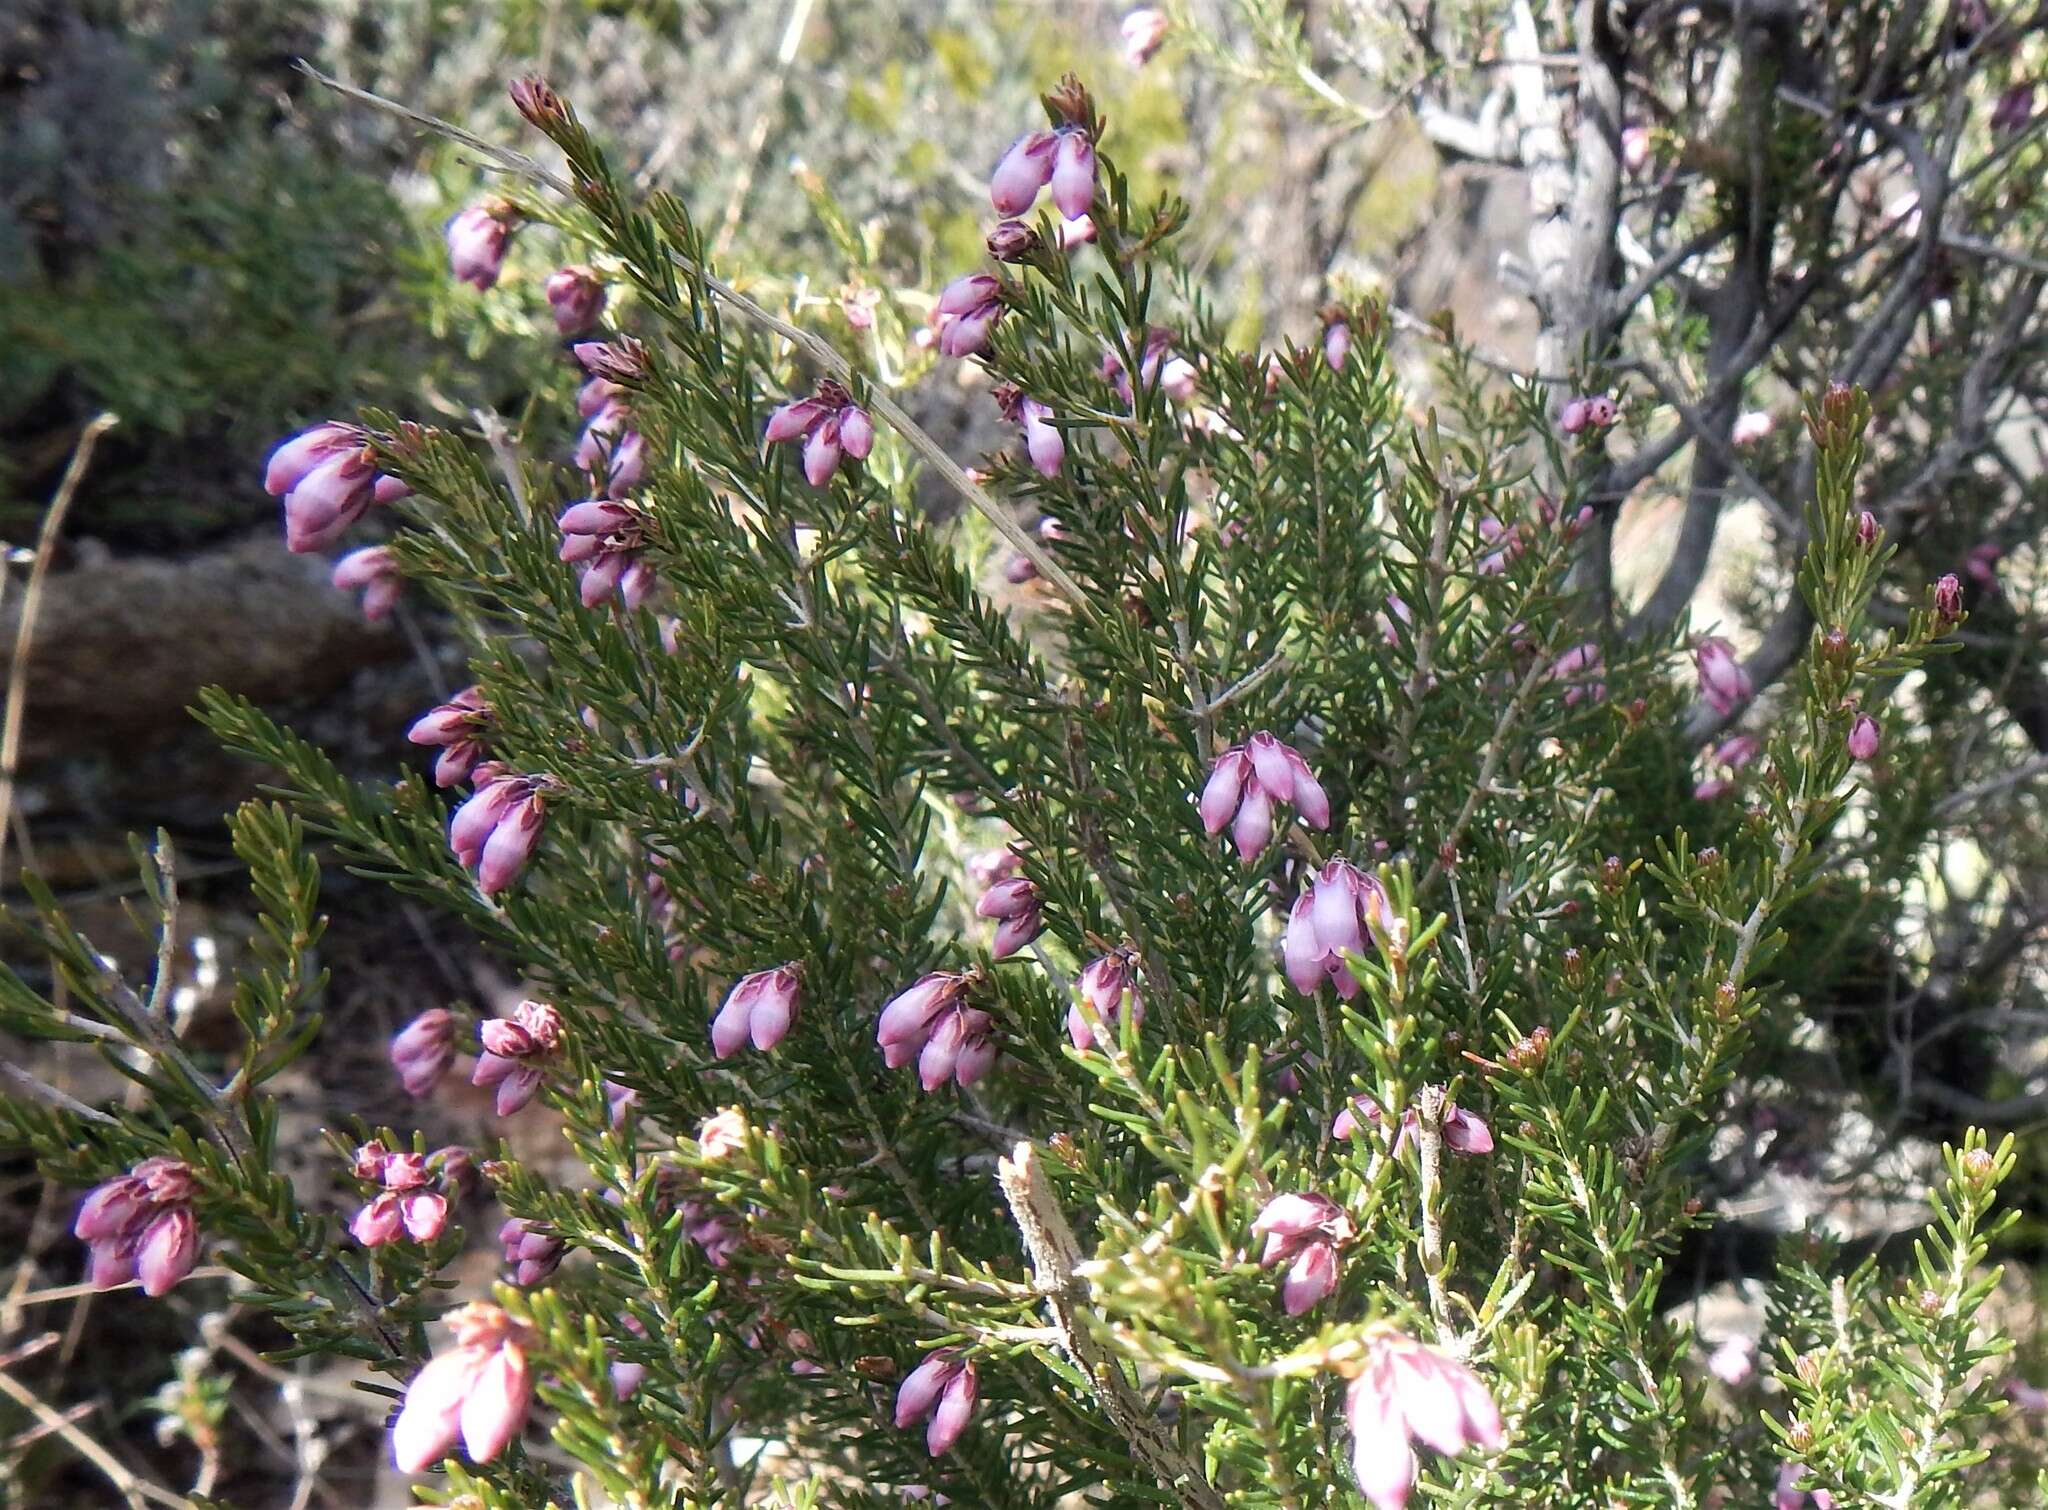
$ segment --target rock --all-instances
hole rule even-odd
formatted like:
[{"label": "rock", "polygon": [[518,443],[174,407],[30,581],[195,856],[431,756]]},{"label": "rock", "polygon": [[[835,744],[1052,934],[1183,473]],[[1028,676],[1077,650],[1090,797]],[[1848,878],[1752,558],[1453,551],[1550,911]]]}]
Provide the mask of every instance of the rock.
[{"label": "rock", "polygon": [[[424,700],[428,690],[401,634],[390,624],[367,624],[352,597],[329,586],[327,559],[287,553],[274,530],[267,529],[182,558],[113,558],[86,545],[46,581],[30,661],[18,812],[36,824],[73,817],[127,827],[216,823],[222,810],[248,793],[257,772],[221,751],[188,712],[201,688],[217,684],[291,717],[296,712],[351,707],[398,719]],[[0,608],[0,647],[12,647],[21,606],[18,590]],[[396,749],[403,728],[378,730],[375,743]]]}]

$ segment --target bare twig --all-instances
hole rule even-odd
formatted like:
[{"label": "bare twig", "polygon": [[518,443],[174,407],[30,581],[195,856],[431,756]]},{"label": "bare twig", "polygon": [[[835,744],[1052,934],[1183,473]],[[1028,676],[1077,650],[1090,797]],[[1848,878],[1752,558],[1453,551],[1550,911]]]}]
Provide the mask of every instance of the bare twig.
[{"label": "bare twig", "polygon": [[1951,793],[1935,807],[1933,815],[1937,822],[1944,821],[1966,810],[1979,800],[2014,786],[2024,784],[2048,773],[2048,755],[2039,755],[1998,774]]},{"label": "bare twig", "polygon": [[79,1118],[103,1125],[116,1125],[116,1119],[89,1106],[41,1080],[27,1070],[9,1061],[0,1060],[0,1077],[27,1095]]},{"label": "bare twig", "polygon": [[1121,1364],[1098,1343],[1089,1328],[1088,1287],[1074,1272],[1082,1259],[1076,1239],[1045,1178],[1031,1141],[1021,1141],[999,1165],[998,1179],[1029,1254],[1039,1289],[1045,1294],[1063,1350],[1088,1380],[1099,1404],[1130,1447],[1135,1458],[1149,1469],[1185,1510],[1224,1510],[1224,1502],[1196,1462],[1182,1453],[1165,1426],[1147,1406],[1125,1374]]},{"label": "bare twig", "polygon": [[110,1452],[69,1418],[57,1412],[32,1391],[5,1372],[0,1372],[0,1389],[103,1474],[130,1505],[139,1505],[145,1500],[183,1510],[198,1510],[195,1502],[138,1475],[114,1458]]},{"label": "bare twig", "polygon": [[760,158],[772,122],[786,92],[789,74],[816,0],[792,0],[776,55],[776,66],[772,84],[755,84],[755,112],[748,131],[739,176],[731,192],[712,248],[714,257],[723,254],[739,226],[760,165]]},{"label": "bare twig", "polygon": [[119,421],[113,412],[102,412],[89,421],[82,431],[41,526],[19,614],[9,671],[4,720],[0,725],[0,871],[4,871],[6,840],[13,811],[16,779],[26,711],[29,661],[44,583],[62,527],[84,477],[99,438]]}]

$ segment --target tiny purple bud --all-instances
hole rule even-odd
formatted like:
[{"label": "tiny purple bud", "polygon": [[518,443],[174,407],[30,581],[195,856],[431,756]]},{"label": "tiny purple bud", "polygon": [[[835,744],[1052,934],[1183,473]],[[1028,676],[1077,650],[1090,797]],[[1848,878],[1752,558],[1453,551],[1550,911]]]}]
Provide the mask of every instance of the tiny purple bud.
[{"label": "tiny purple bud", "polygon": [[1855,718],[1848,736],[1847,745],[1852,758],[1860,762],[1869,762],[1877,756],[1880,746],[1880,728],[1876,720],[1868,714],[1860,713]]},{"label": "tiny purple bud", "polygon": [[1155,7],[1141,7],[1126,14],[1119,25],[1125,60],[1134,69],[1143,67],[1156,54],[1169,29],[1169,19],[1162,9]]},{"label": "tiny purple bud", "polygon": [[1347,321],[1338,318],[1325,325],[1323,337],[1323,351],[1326,362],[1333,371],[1343,371],[1352,342],[1351,328]]},{"label": "tiny purple bud", "polygon": [[606,300],[606,288],[588,266],[572,265],[557,270],[545,281],[544,290],[558,333],[565,338],[586,334],[595,326],[603,311]]},{"label": "tiny purple bud", "polygon": [[1749,701],[1753,694],[1753,684],[1749,673],[1736,658],[1732,648],[1726,640],[1716,637],[1707,637],[1700,642],[1695,654],[1698,688],[1702,700],[1723,716],[1731,714]]},{"label": "tiny purple bud", "polygon": [[408,1095],[418,1098],[429,1095],[453,1064],[455,1020],[445,1009],[434,1008],[422,1013],[393,1037],[390,1047],[390,1059]]},{"label": "tiny purple bud", "polygon": [[445,237],[453,277],[484,292],[493,287],[500,277],[511,231],[520,218],[516,208],[504,200],[492,200],[460,211],[446,224]]},{"label": "tiny purple bud", "polygon": [[1003,220],[986,237],[985,244],[988,251],[995,260],[1008,264],[1020,263],[1028,260],[1041,246],[1041,239],[1032,227],[1019,220]]}]

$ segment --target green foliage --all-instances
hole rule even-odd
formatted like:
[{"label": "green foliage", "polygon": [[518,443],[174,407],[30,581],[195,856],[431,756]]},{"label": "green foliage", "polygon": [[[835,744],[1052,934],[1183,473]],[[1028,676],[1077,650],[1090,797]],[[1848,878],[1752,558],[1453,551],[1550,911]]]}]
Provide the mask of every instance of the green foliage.
[{"label": "green foliage", "polygon": [[[1185,210],[1103,161],[1091,250],[1038,250],[1006,269],[989,371],[1049,407],[1067,454],[1054,477],[1007,451],[955,487],[982,520],[949,524],[916,504],[916,461],[935,459],[882,380],[919,364],[887,327],[860,364],[725,283],[681,199],[635,193],[568,112],[550,122],[571,203],[531,203],[625,282],[641,360],[622,380],[652,461],[630,516],[664,596],[584,607],[555,520],[588,479],[446,431],[370,415],[381,463],[411,485],[397,556],[469,640],[493,761],[539,785],[545,838],[515,885],[486,896],[448,850],[446,805],[419,777],[362,786],[248,704],[212,695],[200,711],[225,742],[277,769],[284,809],[245,812],[235,829],[268,916],[265,950],[236,1004],[247,1038],[225,1087],[135,1007],[87,943],[47,916],[45,946],[86,1019],[142,1045],[153,1113],[112,1124],[20,1105],[3,1130],[79,1179],[167,1148],[201,1171],[203,1225],[299,1340],[409,1375],[453,1237],[354,1253],[271,1172],[265,1076],[304,1044],[314,881],[295,822],[333,842],[345,863],[465,920],[563,1016],[543,1095],[589,1180],[559,1182],[500,1147],[483,1171],[508,1212],[568,1247],[558,1275],[498,1299],[527,1326],[552,1455],[520,1447],[449,1474],[446,1498],[495,1508],[583,1500],[736,1507],[762,1486],[730,1454],[734,1435],[777,1438],[797,1466],[785,1502],[867,1507],[916,1484],[969,1504],[1355,1505],[1343,1386],[1398,1332],[1471,1369],[1507,1417],[1502,1450],[1423,1457],[1424,1495],[1454,1504],[1705,1506],[1773,1479],[1774,1441],[1731,1433],[1684,1368],[1690,1337],[1658,1298],[1669,1255],[1704,1215],[1693,1192],[1718,1111],[1786,999],[1772,971],[1852,790],[1851,705],[1919,666],[1952,624],[1928,610],[1879,635],[1864,624],[1880,558],[1856,536],[1851,503],[1868,406],[1846,389],[1813,404],[1820,463],[1800,584],[1817,626],[1746,815],[1704,846],[1672,819],[1672,644],[1600,644],[1567,581],[1595,459],[1545,426],[1538,396],[1451,361],[1437,409],[1412,416],[1391,373],[1385,310],[1361,306],[1349,360],[1233,350],[1175,256]],[[1788,1447],[1832,1483],[1905,1507],[1968,1463],[1991,1190],[2011,1165],[1977,1141],[1957,1155],[1919,1266],[1939,1305],[1872,1310],[1859,1415],[1796,1394],[1810,1439]],[[1291,822],[1242,856],[1206,832],[1194,800],[1218,760],[1262,729],[1299,748],[1333,802],[1328,826]],[[1003,1055],[988,1077],[928,1091],[876,1051],[879,1010],[932,970],[988,1018]],[[1274,968],[1274,946],[1305,885],[1341,858],[1380,888],[1343,979],[1304,993]],[[814,489],[761,421],[829,369],[886,423],[874,455]],[[1285,1316],[1255,1222],[1275,1196],[1316,1192],[1342,1208],[1338,1278],[1320,1306]],[[974,1424],[941,1459],[893,1421],[897,1383],[934,1348],[962,1349],[980,1378]],[[1008,846],[1042,901],[1045,931],[1026,952],[995,960],[967,912],[966,848]],[[773,1050],[714,1055],[704,1026],[735,979],[789,962],[802,968],[801,1011]],[[43,993],[9,982],[9,1018],[47,1034],[86,1033]],[[1134,997],[1074,1004],[1079,973],[1111,956],[1132,972]],[[1038,586],[1009,593],[983,527],[1032,545]],[[1778,1305],[1783,1346],[1817,1327],[1812,1275]],[[851,258],[867,246],[842,217],[833,240]],[[622,1399],[614,1364],[646,1370]]]}]

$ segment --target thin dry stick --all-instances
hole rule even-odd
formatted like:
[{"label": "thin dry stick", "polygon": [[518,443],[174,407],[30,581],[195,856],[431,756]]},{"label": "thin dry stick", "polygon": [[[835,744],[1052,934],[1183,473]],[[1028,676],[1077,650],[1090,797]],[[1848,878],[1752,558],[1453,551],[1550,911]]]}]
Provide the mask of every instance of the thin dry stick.
[{"label": "thin dry stick", "polygon": [[28,664],[43,584],[62,527],[100,436],[119,422],[116,414],[103,411],[88,423],[80,435],[41,527],[18,621],[9,673],[4,722],[0,727],[0,871],[4,871],[6,841],[14,804],[15,783],[26,709]]},{"label": "thin dry stick", "polygon": [[731,194],[712,248],[714,257],[724,254],[738,228],[760,166],[760,158],[772,120],[773,108],[779,105],[787,87],[788,77],[816,0],[793,0],[776,55],[777,67],[772,87],[759,90],[739,176]]},{"label": "thin dry stick", "polygon": [[132,1506],[146,1499],[182,1510],[199,1510],[193,1501],[137,1475],[112,1456],[103,1446],[6,1372],[0,1372],[0,1390],[33,1415],[41,1424],[60,1437],[105,1476]]},{"label": "thin dry stick", "polygon": [[[871,388],[866,396],[868,407],[889,424],[944,482],[986,518],[1005,541],[1031,562],[1035,568],[1084,618],[1095,620],[1098,611],[1081,587],[1016,519],[957,463],[890,395]],[[449,122],[335,79],[300,59],[300,69],[325,87],[459,142],[490,158],[500,169],[526,178],[573,199],[572,185],[529,156],[489,142]],[[825,341],[776,316],[700,264],[692,269],[714,297],[748,320],[788,341],[824,371],[849,384],[859,378],[850,363]]]},{"label": "thin dry stick", "polygon": [[1032,1261],[1038,1288],[1045,1294],[1064,1350],[1087,1379],[1106,1415],[1129,1444],[1135,1457],[1149,1468],[1185,1510],[1224,1510],[1224,1501],[1195,1462],[1179,1450],[1170,1433],[1123,1374],[1123,1366],[1096,1341],[1081,1310],[1087,1304],[1087,1284],[1075,1274],[1081,1256],[1076,1239],[1045,1178],[1031,1142],[1023,1141],[998,1166],[998,1178]]}]

